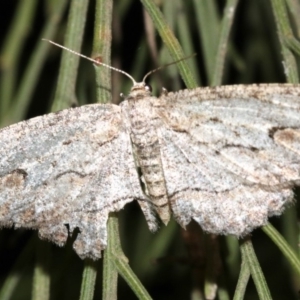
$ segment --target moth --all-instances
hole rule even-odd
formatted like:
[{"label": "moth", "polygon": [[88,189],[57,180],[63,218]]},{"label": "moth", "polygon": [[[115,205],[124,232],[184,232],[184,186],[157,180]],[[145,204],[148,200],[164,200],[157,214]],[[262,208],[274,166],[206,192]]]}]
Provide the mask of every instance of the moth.
[{"label": "moth", "polygon": [[193,219],[200,224],[204,231],[215,234],[244,236],[255,228],[266,224],[268,217],[281,214],[286,206],[293,202],[293,187],[300,184],[300,86],[288,84],[241,85],[199,88],[168,93],[164,91],[159,98],[152,96],[145,82],[137,83],[128,75],[134,83],[130,93],[120,105],[106,104],[94,104],[68,109],[38,117],[9,126],[0,130],[0,227],[30,228],[38,230],[40,237],[62,246],[75,228],[79,228],[79,233],[73,246],[80,258],[99,259],[106,246],[107,234],[106,225],[109,213],[119,211],[129,202],[138,201],[151,231],[157,230],[157,216],[167,225],[172,215],[183,228]]}]

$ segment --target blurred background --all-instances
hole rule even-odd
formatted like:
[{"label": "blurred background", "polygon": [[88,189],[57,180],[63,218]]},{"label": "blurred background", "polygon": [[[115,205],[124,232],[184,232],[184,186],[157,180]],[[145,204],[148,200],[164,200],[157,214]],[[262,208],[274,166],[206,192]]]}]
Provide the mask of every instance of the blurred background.
[{"label": "blurred background", "polygon": [[[184,56],[198,53],[184,62],[189,65],[197,86],[232,84],[297,82],[297,76],[286,76],[287,64],[291,63],[296,75],[298,70],[299,57],[292,41],[284,41],[290,52],[285,56],[287,50],[282,46],[284,38],[279,28],[280,18],[276,17],[276,3],[280,2],[287,8],[287,15],[295,38],[299,38],[300,28],[300,2],[296,0],[282,1],[261,0],[245,1],[233,1],[231,23],[223,22],[227,6],[230,1],[212,0],[160,0],[154,1],[182,46]],[[188,230],[183,230],[173,221],[166,227],[162,225],[158,233],[150,233],[137,203],[132,203],[119,213],[120,233],[123,250],[134,272],[154,299],[203,299],[204,283],[210,279],[220,288],[210,293],[217,299],[231,299],[238,280],[241,260],[238,240],[232,237],[214,237],[204,234],[196,224],[190,224]],[[46,38],[64,45],[71,1],[63,0],[24,0],[20,1],[5,1],[1,3],[0,34],[0,127],[50,112],[54,99],[58,94],[56,87],[58,83],[62,50],[42,40]],[[73,251],[71,239],[63,249],[38,239],[36,232],[26,230],[1,229],[0,234],[0,299],[32,299],[32,288],[40,253],[45,254],[45,267],[39,265],[49,276],[50,293],[45,299],[79,299],[84,263]],[[111,53],[111,65],[129,73],[139,82],[148,71],[174,60],[143,7],[147,1],[123,0],[113,2]],[[273,299],[299,299],[299,278],[282,254],[262,230],[258,229],[252,233],[252,241]],[[95,80],[95,68],[91,62],[80,59],[78,72],[74,71],[69,77],[74,83],[74,92],[66,102],[67,107],[97,102],[97,90],[102,88]],[[299,230],[297,214],[300,208],[298,204],[290,208],[279,218],[272,218],[271,222],[281,233],[293,249],[299,254]],[[162,87],[175,91],[186,88],[176,64],[150,76],[148,80],[154,91],[154,95],[159,95]],[[79,52],[85,55],[95,57],[94,32],[96,1],[87,1],[82,41]],[[130,80],[121,74],[112,71],[111,97],[107,96],[105,100],[120,103],[120,91],[127,95],[131,86]],[[135,295],[121,277],[118,288],[119,299],[136,299]],[[98,270],[94,299],[101,298],[102,274],[102,259],[94,265]],[[244,299],[258,299],[254,284],[250,279]],[[224,52],[219,49],[219,42],[225,31]]]}]

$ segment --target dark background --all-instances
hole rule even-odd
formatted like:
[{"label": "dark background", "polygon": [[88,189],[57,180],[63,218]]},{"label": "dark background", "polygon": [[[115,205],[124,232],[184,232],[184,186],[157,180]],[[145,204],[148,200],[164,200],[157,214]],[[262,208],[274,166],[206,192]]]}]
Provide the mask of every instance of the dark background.
[{"label": "dark background", "polygon": [[[133,269],[154,299],[190,299],[193,288],[202,289],[207,256],[209,251],[206,247],[208,238],[201,230],[192,225],[190,229],[190,236],[173,221],[166,229],[164,225],[156,235],[149,232],[137,203],[132,203],[120,212],[120,227],[123,249],[128,258]],[[222,84],[277,82],[285,82],[279,43],[274,19],[269,1],[265,0],[241,1],[237,10],[230,39],[232,48],[228,55]],[[13,299],[30,299],[32,279],[36,255],[41,251],[51,251],[51,299],[78,299],[79,295],[83,267],[83,263],[72,250],[70,241],[64,249],[38,240],[36,232],[8,229],[3,229],[0,233],[0,288],[10,274],[17,274],[22,277],[13,295]],[[118,17],[117,9],[114,17],[118,30],[113,31],[112,52],[112,66],[117,60],[121,64],[120,68],[130,73],[134,65],[138,64],[144,74],[157,66],[150,57],[141,62],[136,59],[141,47],[147,47],[145,40],[143,9],[140,1],[131,1],[123,18]],[[274,299],[298,299],[299,278],[291,272],[291,268],[279,250],[259,228],[253,232],[252,239],[261,266]],[[61,50],[53,47],[49,53],[39,77],[39,81],[33,93],[26,118],[47,113],[51,105],[58,74]],[[227,289],[232,297],[237,282],[240,263],[238,243],[232,238],[219,237],[211,247],[219,249],[219,254],[217,270],[220,285]],[[36,43],[40,43],[39,36],[46,19],[47,9],[47,1],[38,1],[33,23],[31,24],[19,62],[17,76],[17,89]],[[194,44],[197,68],[202,79],[202,85],[209,85],[192,2],[188,0],[184,4],[184,13],[187,15]],[[78,82],[78,90],[83,83],[87,91],[84,97],[78,95],[80,104],[95,102],[94,83],[94,71],[89,62],[81,61]],[[1,1],[0,34],[0,51],[3,49],[19,1]],[[295,217],[295,206],[281,218],[272,218],[271,222],[289,238],[293,247],[296,241],[288,234],[298,229]],[[90,56],[92,45],[95,1],[90,1],[82,53]],[[181,88],[185,87],[178,74],[175,80],[167,68],[162,70],[159,85],[173,91],[173,82],[179,80]],[[119,299],[137,299],[124,281],[120,278]],[[62,43],[67,20],[67,10],[58,28],[55,41]],[[102,260],[97,263],[99,268],[94,299],[101,298]],[[257,299],[257,295],[252,281],[250,281],[245,299]],[[1,55],[0,66],[1,75],[5,72],[5,62]],[[127,93],[123,84],[128,79],[122,78],[118,88]],[[221,17],[225,1],[217,1]],[[156,38],[159,50],[164,47],[158,34]],[[115,0],[115,8],[121,3]]]}]

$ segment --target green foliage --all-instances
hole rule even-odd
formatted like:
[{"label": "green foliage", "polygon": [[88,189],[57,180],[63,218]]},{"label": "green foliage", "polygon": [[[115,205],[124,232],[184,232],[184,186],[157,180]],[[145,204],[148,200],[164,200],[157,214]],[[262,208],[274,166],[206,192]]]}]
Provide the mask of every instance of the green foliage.
[{"label": "green foliage", "polygon": [[[154,74],[150,80],[156,94],[162,86],[175,91],[185,87],[192,88],[198,85],[214,85],[240,83],[281,82],[298,82],[300,16],[300,2],[289,0],[220,1],[216,0],[177,0],[167,1],[141,0],[141,3],[131,0],[114,1],[110,0],[82,1],[53,0],[49,1],[23,0],[2,4],[2,11],[8,15],[1,21],[1,29],[0,125],[4,126],[30,117],[72,106],[96,102],[120,101],[119,92],[128,93],[131,83],[126,77],[105,68],[96,67],[94,72],[90,62],[80,60],[77,56],[64,52],[40,38],[50,39],[92,57],[100,57],[102,61],[125,70],[139,81],[150,69],[182,58],[196,52],[197,56],[183,61]],[[216,237],[205,235],[193,222],[185,231],[173,222],[154,234],[149,232],[142,214],[136,204],[132,203],[116,216],[110,217],[108,248],[104,255],[104,259],[97,262],[81,261],[71,250],[73,236],[63,249],[36,238],[36,233],[3,229],[0,233],[0,299],[92,299],[101,298],[144,299],[167,299],[206,299],[272,299],[298,299],[300,287],[299,236],[296,212],[298,206],[290,207],[281,218],[274,218],[270,221],[281,230],[282,237],[270,224],[238,243],[234,237]]]}]

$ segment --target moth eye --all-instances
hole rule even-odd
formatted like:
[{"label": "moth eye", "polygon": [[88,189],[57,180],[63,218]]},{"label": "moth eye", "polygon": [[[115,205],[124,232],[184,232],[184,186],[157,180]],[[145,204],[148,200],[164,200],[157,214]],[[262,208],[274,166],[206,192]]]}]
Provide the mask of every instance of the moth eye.
[{"label": "moth eye", "polygon": [[146,91],[152,92],[152,87],[150,85],[146,85],[145,88]]}]

